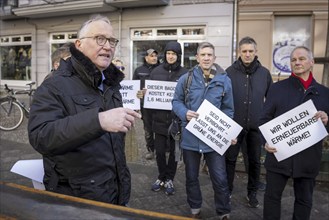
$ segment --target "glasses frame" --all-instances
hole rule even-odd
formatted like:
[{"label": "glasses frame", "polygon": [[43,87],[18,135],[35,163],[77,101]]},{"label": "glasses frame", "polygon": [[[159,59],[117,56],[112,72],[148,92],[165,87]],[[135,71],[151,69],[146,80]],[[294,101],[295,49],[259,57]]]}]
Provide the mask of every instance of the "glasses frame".
[{"label": "glasses frame", "polygon": [[[105,42],[109,42],[109,45],[113,48],[115,48],[119,42],[119,40],[115,38],[111,37],[110,38],[106,38],[106,37],[102,35],[98,35],[96,36],[84,37],[80,38],[80,40],[82,39],[89,38],[93,38],[99,46],[103,46],[107,43]],[[99,41],[100,38],[102,38],[106,39],[102,45]]]}]

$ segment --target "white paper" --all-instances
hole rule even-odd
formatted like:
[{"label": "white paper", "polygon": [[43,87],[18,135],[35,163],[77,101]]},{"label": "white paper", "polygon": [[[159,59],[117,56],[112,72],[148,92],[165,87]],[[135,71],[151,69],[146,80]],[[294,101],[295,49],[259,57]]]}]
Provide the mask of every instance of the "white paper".
[{"label": "white paper", "polygon": [[43,183],[44,172],[43,161],[42,159],[35,159],[33,160],[20,160],[16,162],[13,166],[10,171],[18,174],[28,178],[32,180],[34,188],[38,189],[45,190]]},{"label": "white paper", "polygon": [[172,101],[177,83],[178,82],[161,81],[149,80],[145,80],[145,88],[147,89],[144,98],[144,108],[152,109],[171,110],[172,110]]},{"label": "white paper", "polygon": [[328,135],[328,134],[321,120],[315,120],[314,116],[317,111],[314,105],[312,100],[310,100],[279,116],[263,125],[259,127],[264,137],[269,145],[277,149],[275,155],[278,161],[281,161],[294,155],[308,148],[316,143],[321,140]]},{"label": "white paper", "polygon": [[220,110],[208,101],[204,99],[204,101],[201,105],[197,111],[199,114],[198,120],[194,118],[187,124],[186,129],[188,130],[202,141],[221,155],[223,155],[228,148],[231,144],[231,140],[235,139],[241,131],[242,127]]},{"label": "white paper", "polygon": [[121,96],[122,94],[123,107],[128,108],[135,110],[140,110],[140,100],[141,99],[137,98],[137,93],[140,89],[140,80],[124,80],[120,83],[122,88],[120,90]]}]

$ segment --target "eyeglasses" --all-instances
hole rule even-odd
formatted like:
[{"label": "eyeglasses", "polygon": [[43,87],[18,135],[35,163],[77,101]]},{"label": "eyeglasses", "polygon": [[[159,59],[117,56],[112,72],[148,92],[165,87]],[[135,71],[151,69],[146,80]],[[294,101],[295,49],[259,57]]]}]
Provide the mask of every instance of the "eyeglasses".
[{"label": "eyeglasses", "polygon": [[116,68],[122,71],[126,70],[125,69],[125,67],[123,66],[116,66]]},{"label": "eyeglasses", "polygon": [[118,39],[114,38],[106,38],[105,36],[99,35],[101,36],[87,37],[83,37],[79,39],[90,38],[91,38],[95,39],[97,44],[100,46],[104,46],[108,40],[110,46],[112,47],[116,47],[119,41]]}]

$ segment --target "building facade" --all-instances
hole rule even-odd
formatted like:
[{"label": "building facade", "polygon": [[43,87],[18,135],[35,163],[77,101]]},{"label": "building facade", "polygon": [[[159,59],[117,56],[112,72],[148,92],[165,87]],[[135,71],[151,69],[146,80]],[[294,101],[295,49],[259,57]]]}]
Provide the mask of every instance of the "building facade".
[{"label": "building facade", "polygon": [[[0,44],[1,50],[1,84],[7,83],[16,86],[25,85],[27,81],[32,80],[40,84],[51,69],[50,55],[57,48],[68,41],[73,43],[77,36],[77,31],[82,23],[89,18],[91,14],[99,13],[110,18],[119,42],[115,55],[125,63],[125,73],[127,78],[131,80],[134,69],[143,62],[143,52],[149,48],[153,48],[160,52],[160,59],[165,45],[168,41],[177,41],[182,45],[183,55],[182,65],[189,68],[196,64],[195,56],[198,42],[208,41],[214,44],[217,52],[217,62],[225,67],[229,66],[232,60],[233,42],[233,0],[219,1],[202,1],[205,3],[195,4],[190,1],[148,0],[85,0],[65,1],[61,0],[45,1],[35,1],[19,0],[17,6],[11,7],[11,14],[1,18],[1,40]],[[27,54],[26,63],[20,62],[23,52]]]},{"label": "building facade", "polygon": [[[126,79],[131,79],[134,69],[143,62],[143,52],[149,48],[153,48],[160,52],[160,60],[163,55],[163,48],[168,41],[177,41],[181,44],[183,51],[182,63],[186,68],[190,68],[196,64],[195,56],[198,43],[204,41],[210,41],[216,48],[216,62],[224,68],[228,67],[237,57],[237,43],[242,37],[247,36],[253,37],[258,43],[258,54],[260,62],[270,70],[275,82],[290,75],[289,56],[292,47],[299,45],[305,45],[313,49],[315,57],[325,57],[328,40],[328,0],[179,0],[2,0],[0,11],[0,87],[6,84],[16,87],[24,87],[28,82],[35,81],[39,86],[51,69],[51,54],[58,47],[68,42],[74,42],[77,38],[77,31],[82,23],[93,14],[101,14],[109,17],[119,40],[115,56],[124,62]],[[314,76],[319,83],[325,81],[323,77],[329,77],[324,72],[324,64],[319,63],[314,66]],[[324,149],[323,170],[329,170],[329,149]]]}]

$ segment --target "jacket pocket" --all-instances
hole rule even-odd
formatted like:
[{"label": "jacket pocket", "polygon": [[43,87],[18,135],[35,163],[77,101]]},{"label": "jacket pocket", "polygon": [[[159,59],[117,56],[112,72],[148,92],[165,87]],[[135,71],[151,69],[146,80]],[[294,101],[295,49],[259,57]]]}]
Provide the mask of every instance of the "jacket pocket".
[{"label": "jacket pocket", "polygon": [[72,96],[72,99],[74,103],[75,107],[77,113],[85,111],[89,109],[96,108],[97,106],[97,98],[94,96],[89,95],[85,94],[81,94],[83,95],[78,95]]},{"label": "jacket pocket", "polygon": [[75,196],[94,200],[111,203],[117,203],[118,193],[118,187],[113,177],[109,171],[105,172],[100,172],[86,177],[70,178],[69,180],[69,184]]}]

